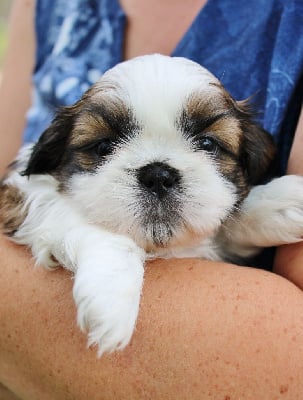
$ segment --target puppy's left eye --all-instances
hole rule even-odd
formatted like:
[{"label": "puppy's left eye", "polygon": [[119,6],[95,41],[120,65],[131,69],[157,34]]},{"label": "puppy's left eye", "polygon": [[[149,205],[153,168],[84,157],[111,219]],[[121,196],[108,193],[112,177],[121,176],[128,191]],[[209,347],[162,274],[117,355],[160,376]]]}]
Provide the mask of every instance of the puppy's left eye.
[{"label": "puppy's left eye", "polygon": [[213,138],[209,136],[201,135],[196,138],[195,143],[197,149],[206,151],[207,152],[212,153],[214,154],[218,152],[219,146],[216,140]]},{"label": "puppy's left eye", "polygon": [[95,154],[101,157],[110,154],[113,148],[113,144],[111,140],[109,138],[105,138],[95,144],[94,148]]}]

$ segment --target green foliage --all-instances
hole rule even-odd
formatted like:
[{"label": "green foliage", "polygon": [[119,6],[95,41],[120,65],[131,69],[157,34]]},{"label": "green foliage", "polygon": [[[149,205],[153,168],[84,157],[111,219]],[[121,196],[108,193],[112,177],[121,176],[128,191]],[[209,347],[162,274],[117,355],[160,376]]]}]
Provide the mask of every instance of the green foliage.
[{"label": "green foliage", "polygon": [[0,22],[0,66],[1,66],[6,48],[7,42],[7,28],[6,24]]},{"label": "green foliage", "polygon": [[7,38],[8,20],[9,14],[12,4],[12,0],[0,0],[0,70],[2,65],[5,52],[7,45]]}]

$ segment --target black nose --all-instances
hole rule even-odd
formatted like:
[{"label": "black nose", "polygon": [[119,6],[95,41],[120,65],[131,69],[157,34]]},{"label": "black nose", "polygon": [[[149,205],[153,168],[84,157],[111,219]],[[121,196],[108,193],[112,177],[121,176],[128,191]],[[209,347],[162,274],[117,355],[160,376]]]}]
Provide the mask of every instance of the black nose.
[{"label": "black nose", "polygon": [[141,185],[146,189],[155,194],[160,198],[164,196],[180,182],[180,173],[174,168],[164,163],[160,162],[154,162],[140,168],[138,172],[138,179]]}]

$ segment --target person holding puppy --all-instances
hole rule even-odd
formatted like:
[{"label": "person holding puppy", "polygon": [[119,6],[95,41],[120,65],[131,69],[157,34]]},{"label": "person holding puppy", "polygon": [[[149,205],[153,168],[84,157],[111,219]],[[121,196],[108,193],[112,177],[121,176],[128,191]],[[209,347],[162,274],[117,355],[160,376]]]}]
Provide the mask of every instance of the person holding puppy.
[{"label": "person holding puppy", "polygon": [[[104,356],[97,361],[95,352],[85,348],[85,337],[79,333],[74,323],[75,312],[71,296],[70,276],[59,270],[53,273],[33,269],[30,255],[1,238],[0,273],[0,286],[3,297],[0,307],[0,319],[4,322],[0,328],[0,380],[20,397],[33,399],[100,398],[138,399],[147,398],[271,398],[283,395],[298,399],[303,390],[300,377],[303,365],[302,292],[286,279],[265,271],[200,260],[157,260],[147,265],[145,281],[137,329],[131,344],[122,352]],[[174,2],[154,3],[125,1],[103,3],[102,13],[96,2],[83,2],[87,8],[64,9],[61,2],[52,2],[48,9],[46,1],[37,1],[36,8],[37,39],[34,101],[26,119],[25,140],[29,140],[41,132],[51,116],[53,107],[72,102],[103,71],[92,61],[93,49],[88,43],[99,43],[106,70],[113,63],[142,54],[156,52],[195,57],[195,35],[208,19],[213,16],[214,29],[219,21],[227,23],[225,13],[229,10],[213,1]],[[217,69],[222,63],[222,70],[212,71],[227,76],[223,82],[235,97],[245,98],[262,83],[268,85],[259,100],[267,111],[261,123],[279,139],[281,170],[285,169],[292,134],[299,117],[302,64],[299,39],[294,51],[288,50],[293,67],[284,81],[283,71],[275,67],[271,57],[279,55],[278,50],[266,52],[260,69],[267,73],[260,76],[252,54],[249,29],[243,48],[240,33],[245,33],[245,22],[239,27],[235,22],[243,7],[229,15],[230,48],[221,42],[222,34],[208,31],[203,33],[213,41],[206,46],[210,53],[204,55],[206,64],[218,56]],[[5,165],[12,159],[20,144],[25,112],[30,105],[31,72],[35,63],[33,25],[35,1],[18,0],[13,11],[11,41],[3,78],[0,114],[2,141],[5,153],[1,159]],[[302,245],[279,248],[274,269],[302,287],[303,280],[300,268],[303,256]],[[262,21],[251,25],[266,28],[269,15],[273,26],[282,25],[274,32],[282,36],[282,27],[299,25],[299,2],[294,2],[281,11],[266,1],[267,8],[262,9]],[[301,121],[296,131],[288,165],[288,172],[300,174],[302,170],[300,145],[303,135]],[[273,114],[271,106],[279,90],[285,96]],[[286,137],[278,135],[286,120],[289,131]],[[124,16],[123,9],[127,16],[127,29],[119,36]],[[264,52],[265,36],[260,34],[263,38],[256,48]],[[244,66],[240,68],[241,60],[235,61],[235,53],[244,57]],[[26,38],[27,47],[20,49],[20,37]],[[69,13],[60,30],[63,12]],[[221,47],[228,50],[228,55],[218,54]],[[115,46],[120,43],[122,51],[119,55]],[[54,37],[54,48],[49,47]],[[50,12],[57,5],[56,13]],[[266,96],[273,100],[266,103]],[[84,59],[87,51],[90,59]],[[100,39],[96,32],[102,32]]]}]

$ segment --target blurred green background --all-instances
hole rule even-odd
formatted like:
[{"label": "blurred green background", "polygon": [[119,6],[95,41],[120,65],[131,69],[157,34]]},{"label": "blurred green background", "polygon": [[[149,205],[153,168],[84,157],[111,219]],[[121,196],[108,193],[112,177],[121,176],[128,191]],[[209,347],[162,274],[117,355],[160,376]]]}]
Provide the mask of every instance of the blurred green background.
[{"label": "blurred green background", "polygon": [[0,0],[0,70],[3,60],[3,59],[7,44],[7,37],[8,19],[9,11],[13,0]]}]

